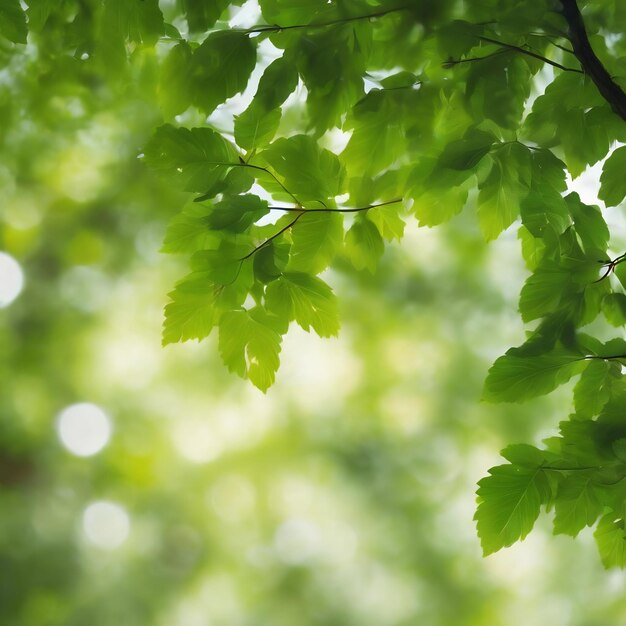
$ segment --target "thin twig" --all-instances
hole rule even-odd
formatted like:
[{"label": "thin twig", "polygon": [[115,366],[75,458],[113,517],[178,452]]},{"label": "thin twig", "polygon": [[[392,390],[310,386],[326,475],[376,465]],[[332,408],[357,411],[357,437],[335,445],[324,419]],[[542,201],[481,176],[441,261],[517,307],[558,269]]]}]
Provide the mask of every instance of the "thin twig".
[{"label": "thin twig", "polygon": [[269,210],[273,210],[289,212],[298,212],[303,211],[307,213],[356,213],[384,206],[401,202],[401,198],[357,208],[317,208],[295,207],[284,207],[272,206],[268,207]]},{"label": "thin twig", "polygon": [[268,245],[279,236],[289,229],[294,226],[301,217],[307,213],[304,209],[299,209],[300,213],[290,222],[273,235],[254,248],[251,252],[240,258],[239,261],[244,261],[253,256],[257,252]]},{"label": "thin twig", "polygon": [[539,60],[564,71],[579,73],[585,73],[581,70],[567,67],[561,64],[529,50],[522,47],[511,44],[483,36],[479,36],[478,39],[485,42],[501,46],[505,48],[513,50]]},{"label": "thin twig", "polygon": [[288,30],[319,28],[347,23],[354,21],[373,19],[381,17],[396,12],[407,11],[410,7],[398,7],[369,14],[335,19],[323,22],[304,24],[298,24],[285,26],[275,25],[262,25],[236,31],[247,34],[271,32],[280,32]]}]

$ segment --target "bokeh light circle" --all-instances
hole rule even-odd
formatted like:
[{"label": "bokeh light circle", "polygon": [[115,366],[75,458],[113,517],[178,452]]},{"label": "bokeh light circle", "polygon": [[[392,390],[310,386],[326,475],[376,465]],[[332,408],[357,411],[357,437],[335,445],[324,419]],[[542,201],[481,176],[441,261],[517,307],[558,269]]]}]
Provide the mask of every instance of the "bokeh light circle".
[{"label": "bokeh light circle", "polygon": [[9,306],[18,296],[22,290],[24,282],[24,276],[20,265],[13,257],[3,252],[0,252],[0,309]]},{"label": "bokeh light circle", "polygon": [[75,455],[85,457],[94,455],[103,449],[109,441],[111,433],[111,426],[109,418],[99,406],[89,403],[77,403],[64,408],[59,415],[57,427],[59,436],[63,445]]},{"label": "bokeh light circle", "polygon": [[83,530],[87,539],[96,546],[103,549],[110,550],[117,548],[125,542],[130,532],[130,517],[123,507],[116,503],[108,501],[96,501],[87,506],[83,514]]}]

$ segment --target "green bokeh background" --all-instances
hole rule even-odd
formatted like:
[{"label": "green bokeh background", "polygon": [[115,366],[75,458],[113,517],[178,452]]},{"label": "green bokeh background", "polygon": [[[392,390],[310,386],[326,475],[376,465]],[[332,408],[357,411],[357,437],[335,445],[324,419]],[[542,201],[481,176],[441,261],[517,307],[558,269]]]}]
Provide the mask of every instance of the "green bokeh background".
[{"label": "green bokeh background", "polygon": [[[148,173],[138,157],[153,127],[161,122],[154,91],[158,51],[136,49],[131,64],[105,68],[79,55],[60,62],[54,51],[64,26],[51,24],[38,40],[17,51],[2,43],[4,81],[0,86],[0,249],[18,261],[26,277],[22,294],[0,312],[0,623],[15,626],[303,626],[498,625],[605,626],[625,623],[624,575],[602,570],[589,528],[576,540],[552,536],[546,518],[525,542],[483,560],[473,522],[475,484],[498,459],[498,450],[509,442],[539,442],[570,410],[571,387],[522,406],[480,404],[481,385],[492,359],[525,336],[516,311],[517,294],[525,276],[514,231],[487,248],[469,212],[430,232],[409,224],[403,244],[389,246],[376,275],[355,271],[341,258],[325,277],[340,297],[342,328],[339,339],[323,340],[293,328],[283,347],[278,382],[266,395],[227,373],[219,361],[215,340],[160,348],[160,329],[167,290],[184,272],[184,261],[158,253],[165,227],[185,199]],[[86,458],[73,453],[59,437],[59,414],[64,408],[85,401],[103,408],[113,430],[102,451]],[[85,511],[102,501],[112,503],[118,518],[106,518],[94,530]],[[128,533],[110,528],[119,517],[128,521]],[[297,102],[285,117],[298,120]]]}]

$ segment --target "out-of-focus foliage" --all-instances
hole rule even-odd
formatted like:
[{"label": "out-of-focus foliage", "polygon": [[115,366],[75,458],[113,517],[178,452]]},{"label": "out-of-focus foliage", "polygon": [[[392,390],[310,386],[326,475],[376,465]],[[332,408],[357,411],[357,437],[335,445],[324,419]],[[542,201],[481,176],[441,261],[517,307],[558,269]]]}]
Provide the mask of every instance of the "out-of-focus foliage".
[{"label": "out-of-focus foliage", "polygon": [[[473,216],[464,214],[434,232],[419,230],[390,204],[343,221],[350,230],[322,279],[311,276],[330,262],[330,253],[311,255],[313,229],[337,237],[338,216],[322,211],[300,219],[291,241],[277,238],[254,255],[251,268],[233,271],[254,227],[256,241],[268,238],[291,219],[251,226],[266,214],[268,199],[251,185],[249,168],[236,166],[226,173],[210,165],[206,147],[239,159],[230,134],[254,142],[253,122],[285,105],[277,130],[266,124],[260,136],[301,151],[313,174],[310,178],[269,150],[266,160],[283,185],[292,181],[308,201],[321,184],[327,202],[347,188],[351,207],[394,199],[393,188],[407,180],[401,167],[373,179],[372,171],[390,166],[396,159],[349,140],[346,148],[361,165],[337,164],[330,133],[315,143],[302,134],[307,114],[297,98],[284,104],[294,87],[293,65],[275,67],[258,88],[253,114],[244,96],[216,109],[206,125],[205,111],[180,109],[190,82],[208,77],[210,62],[191,81],[169,57],[171,49],[192,60],[211,26],[249,28],[249,10],[202,2],[30,2],[25,16],[19,3],[5,2],[0,10],[2,32],[0,266],[0,622],[18,626],[77,625],[386,624],[623,624],[622,573],[604,574],[587,528],[602,513],[595,535],[605,564],[621,564],[621,525],[603,511],[614,505],[623,440],[614,437],[616,363],[592,359],[575,385],[577,420],[562,424],[562,437],[545,453],[526,447],[507,447],[508,465],[481,486],[481,494],[512,501],[502,487],[532,475],[533,487],[504,533],[490,522],[504,545],[527,533],[546,488],[561,490],[554,517],[559,532],[583,539],[548,538],[546,523],[526,543],[482,560],[472,524],[475,483],[507,441],[537,440],[555,431],[573,383],[525,406],[477,404],[488,365],[504,347],[523,340],[514,300],[525,276],[516,259],[518,243],[508,236],[486,250]],[[211,300],[196,292],[193,281],[216,275],[230,288],[212,296],[243,302],[250,280],[263,284],[266,311],[228,312],[235,333],[200,344],[158,347],[164,296],[184,265],[158,253],[164,237],[168,252],[195,252],[194,277],[177,284],[169,312],[198,316],[182,330],[165,325],[170,341],[199,336],[211,322]],[[324,343],[294,327],[283,341],[281,373],[266,396],[228,374],[218,358],[225,353],[231,367],[266,388],[270,366],[242,359],[242,350],[283,333],[285,319],[328,338]],[[445,123],[441,117],[441,162],[472,167],[490,140]],[[438,223],[455,214],[466,171],[447,167],[441,178],[461,184],[439,199],[435,184],[415,201],[414,210]],[[381,91],[398,94],[399,107],[426,106],[410,88],[419,72],[380,77]],[[412,34],[414,21],[381,22],[375,57],[401,34],[414,49],[426,44]],[[157,163],[177,183],[148,173],[138,155],[149,155],[158,135],[182,161]],[[423,129],[408,134],[392,114],[390,128],[376,120],[380,142],[409,146],[430,140]],[[535,235],[532,208],[520,235],[528,266],[536,270],[549,241]],[[294,65],[303,73],[316,56],[295,31],[277,34],[275,43],[302,46]],[[325,107],[322,88],[312,76],[305,84],[321,117],[334,124],[338,108]],[[260,172],[258,182],[288,207],[293,203],[275,179]],[[611,324],[622,325],[620,293],[602,300]],[[336,107],[350,100],[355,82],[329,86]],[[556,473],[554,455],[577,454],[576,471]],[[538,385],[578,375],[570,360]],[[211,185],[223,196],[217,201],[188,202],[189,191],[205,194]],[[344,124],[373,123],[365,109],[354,108]],[[284,15],[296,25],[309,5],[300,3]],[[239,84],[236,71],[219,86],[223,95]],[[581,208],[576,219],[598,224],[596,213]],[[283,9],[282,3],[266,3],[266,22]],[[606,242],[601,226],[581,242]],[[436,18],[423,4],[417,17],[426,25]],[[258,44],[265,62],[278,53],[269,44]],[[383,250],[371,226],[386,240],[406,239]],[[451,74],[434,64],[430,70],[446,82]],[[311,4],[317,20],[332,9]],[[297,267],[288,266],[293,248],[300,249]],[[389,47],[399,66],[407,54]],[[345,59],[346,77],[360,69]],[[610,28],[599,11],[589,17]],[[244,198],[235,206],[225,189]],[[536,454],[549,459],[538,472]],[[551,224],[568,218],[557,210]],[[461,45],[455,30],[448,45]],[[568,211],[582,206],[570,197]]]}]

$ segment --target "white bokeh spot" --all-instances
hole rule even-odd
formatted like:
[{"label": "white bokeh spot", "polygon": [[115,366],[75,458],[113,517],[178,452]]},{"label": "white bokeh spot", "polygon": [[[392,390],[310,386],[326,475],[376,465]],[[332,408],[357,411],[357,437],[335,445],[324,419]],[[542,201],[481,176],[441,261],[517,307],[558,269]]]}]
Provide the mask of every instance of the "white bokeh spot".
[{"label": "white bokeh spot", "polygon": [[109,441],[111,434],[111,426],[109,418],[99,406],[89,403],[77,403],[69,406],[62,410],[58,417],[57,428],[61,442],[69,451],[78,456],[86,457],[94,455],[103,449]]},{"label": "white bokeh spot", "polygon": [[0,308],[7,307],[15,300],[22,290],[24,282],[24,277],[23,272],[20,266],[14,258],[4,252],[0,252]]},{"label": "white bokeh spot", "polygon": [[102,549],[110,550],[115,549],[122,545],[128,537],[130,530],[130,517],[124,508],[118,504],[107,501],[97,501],[87,506],[83,514],[83,530],[88,541]]}]

